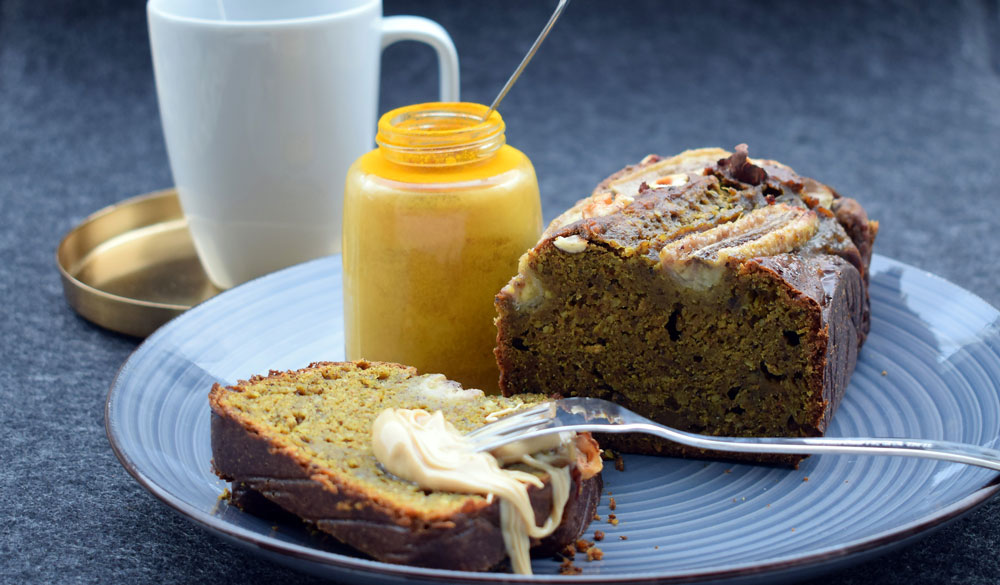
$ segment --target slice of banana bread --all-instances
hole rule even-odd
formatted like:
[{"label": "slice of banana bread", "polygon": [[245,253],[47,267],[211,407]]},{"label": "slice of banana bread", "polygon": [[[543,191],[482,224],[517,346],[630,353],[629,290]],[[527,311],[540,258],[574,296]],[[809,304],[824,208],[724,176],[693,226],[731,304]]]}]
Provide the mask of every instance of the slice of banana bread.
[{"label": "slice of banana bread", "polygon": [[[357,549],[381,561],[460,570],[487,570],[501,562],[506,556],[500,525],[499,499],[475,495],[423,490],[416,484],[393,477],[377,461],[372,450],[372,424],[381,411],[390,408],[438,410],[462,433],[487,423],[487,416],[545,400],[543,395],[528,395],[515,398],[487,397],[479,390],[467,390],[439,375],[420,375],[412,368],[395,364],[362,361],[341,363],[315,363],[299,371],[269,373],[229,387],[214,385],[209,397],[212,414],[211,432],[214,470],[245,500],[249,489]],[[551,554],[577,539],[594,515],[601,488],[599,448],[592,438],[580,434],[567,457],[572,482],[561,525],[532,551]],[[552,490],[545,474],[535,470],[545,484],[542,489],[528,488],[537,523],[544,523],[552,508]]]},{"label": "slice of banana bread", "polygon": [[[859,204],[775,161],[748,159],[745,144],[732,153],[717,149],[693,150],[665,159],[652,155],[604,180],[591,195],[553,221],[536,246],[521,258],[518,275],[496,296],[500,385],[504,395],[532,392],[607,398],[670,426],[694,432],[734,436],[814,436],[823,434],[844,392],[869,326],[867,274],[877,222],[870,222]],[[643,436],[600,437],[603,445],[627,451],[701,456],[706,454]],[[737,458],[794,464],[802,458],[797,456]]]}]

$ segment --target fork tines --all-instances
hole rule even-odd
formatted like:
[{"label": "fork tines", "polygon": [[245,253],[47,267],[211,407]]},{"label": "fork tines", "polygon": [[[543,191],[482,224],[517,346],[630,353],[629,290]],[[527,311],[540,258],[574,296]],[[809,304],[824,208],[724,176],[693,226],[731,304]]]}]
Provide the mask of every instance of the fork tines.
[{"label": "fork tines", "polygon": [[499,437],[527,432],[537,427],[541,428],[554,419],[557,409],[555,403],[548,402],[512,414],[467,433],[464,436],[480,444],[494,440]]}]

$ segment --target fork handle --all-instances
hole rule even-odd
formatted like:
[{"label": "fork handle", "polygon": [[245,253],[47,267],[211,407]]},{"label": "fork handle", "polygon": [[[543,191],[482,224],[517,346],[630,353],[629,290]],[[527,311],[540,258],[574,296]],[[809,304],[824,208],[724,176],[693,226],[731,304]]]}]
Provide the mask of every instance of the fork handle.
[{"label": "fork handle", "polygon": [[885,438],[752,438],[716,437],[683,432],[653,424],[633,423],[614,426],[603,426],[594,430],[600,432],[641,432],[651,434],[692,447],[720,451],[747,453],[788,454],[822,454],[827,453],[873,455],[890,455],[934,459],[972,465],[1000,471],[1000,450],[968,444],[947,441]]}]

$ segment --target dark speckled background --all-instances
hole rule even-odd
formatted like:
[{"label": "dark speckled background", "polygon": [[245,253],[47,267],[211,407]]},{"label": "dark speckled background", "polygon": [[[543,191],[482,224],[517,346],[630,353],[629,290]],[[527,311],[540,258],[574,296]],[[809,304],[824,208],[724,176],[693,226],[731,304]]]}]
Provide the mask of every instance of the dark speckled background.
[{"label": "dark speckled background", "polygon": [[[528,153],[538,170],[547,220],[585,193],[605,175],[651,152],[670,154],[693,146],[750,144],[752,155],[776,158],[861,200],[883,227],[875,251],[932,271],[1000,306],[1000,219],[1000,20],[997,0],[914,1],[884,0],[840,2],[575,0],[502,108],[510,142]],[[88,213],[133,195],[172,184],[158,118],[142,1],[0,0],[0,286],[3,302],[0,324],[0,582],[217,583],[311,582],[311,578],[270,563],[208,535],[155,500],[132,480],[111,453],[103,430],[103,403],[110,380],[138,341],[101,330],[77,317],[64,302],[53,256],[58,239]],[[461,55],[464,99],[489,103],[538,32],[554,3],[531,0],[386,1],[386,13],[418,13],[438,20],[452,33]],[[813,582],[836,584],[994,584],[1000,582],[1000,502],[995,501],[903,550]],[[405,42],[386,50],[381,109],[434,98],[437,82],[431,49]]]}]

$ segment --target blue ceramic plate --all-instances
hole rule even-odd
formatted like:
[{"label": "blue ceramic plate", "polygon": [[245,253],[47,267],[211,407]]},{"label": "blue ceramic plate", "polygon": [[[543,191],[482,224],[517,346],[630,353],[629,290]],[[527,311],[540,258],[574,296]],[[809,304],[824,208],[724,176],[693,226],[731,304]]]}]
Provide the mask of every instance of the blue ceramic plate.
[{"label": "blue ceramic plate", "polygon": [[[536,559],[533,576],[432,570],[374,562],[342,547],[309,535],[296,521],[279,524],[231,509],[217,497],[228,486],[211,473],[207,393],[214,382],[230,384],[258,373],[303,367],[312,361],[344,359],[340,260],[332,257],[300,265],[241,286],[192,309],[157,331],[128,359],[114,381],[107,400],[106,425],[112,447],[127,470],[156,497],[214,533],[292,567],[352,582],[583,582],[592,583],[721,581],[766,582],[803,577],[862,560],[921,536],[983,503],[998,491],[1000,475],[992,471],[933,461],[859,456],[815,456],[796,470],[625,455],[626,471],[605,470],[605,486],[617,503],[618,526],[607,523],[609,496],[602,497],[601,519],[590,526],[605,531],[604,560],[589,563],[578,557],[583,575],[559,576],[556,560]],[[846,396],[828,434],[832,436],[907,436],[998,446],[1000,432],[1000,314],[978,297],[938,277],[886,258],[875,257],[871,273],[872,329]]]}]

